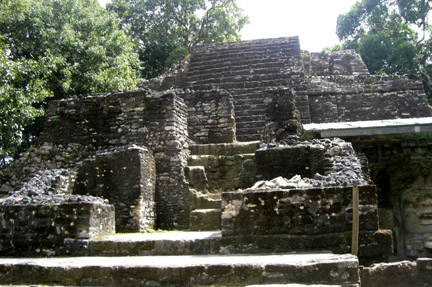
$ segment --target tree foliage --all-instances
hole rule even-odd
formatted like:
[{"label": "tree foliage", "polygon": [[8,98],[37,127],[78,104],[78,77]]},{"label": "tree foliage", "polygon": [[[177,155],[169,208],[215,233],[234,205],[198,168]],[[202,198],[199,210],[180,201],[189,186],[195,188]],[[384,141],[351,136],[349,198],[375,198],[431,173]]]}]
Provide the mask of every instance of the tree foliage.
[{"label": "tree foliage", "polygon": [[46,99],[50,97],[61,98],[76,94],[104,92],[134,88],[137,84],[140,75],[140,63],[133,44],[129,37],[119,29],[119,23],[115,16],[99,6],[97,0],[0,0],[0,129],[0,159],[4,164],[6,159],[15,156],[37,133],[38,127],[34,125],[36,119],[44,114]]},{"label": "tree foliage", "polygon": [[0,26],[0,32],[7,35],[7,43],[11,58],[16,59],[22,58],[36,60],[42,57],[60,57],[63,61],[58,61],[49,80],[49,85],[55,96],[60,97],[92,92],[102,92],[132,88],[136,85],[139,62],[132,43],[125,33],[118,28],[119,23],[115,17],[99,6],[97,0],[33,0],[24,13],[24,17],[3,22]]},{"label": "tree foliage", "polygon": [[145,63],[144,76],[148,78],[155,77],[189,54],[191,48],[195,45],[216,42],[223,42],[239,40],[240,36],[239,32],[248,21],[247,17],[243,15],[235,0],[114,0],[106,6],[109,11],[116,12],[121,20],[122,28],[136,41],[141,61]]},{"label": "tree foliage", "polygon": [[337,21],[337,35],[343,43],[344,48],[351,48],[356,50],[363,58],[371,73],[383,73],[407,75],[412,78],[422,79],[429,97],[432,98],[432,84],[431,80],[432,70],[432,27],[427,17],[432,13],[432,0],[363,0],[358,2],[345,14],[339,15]]}]

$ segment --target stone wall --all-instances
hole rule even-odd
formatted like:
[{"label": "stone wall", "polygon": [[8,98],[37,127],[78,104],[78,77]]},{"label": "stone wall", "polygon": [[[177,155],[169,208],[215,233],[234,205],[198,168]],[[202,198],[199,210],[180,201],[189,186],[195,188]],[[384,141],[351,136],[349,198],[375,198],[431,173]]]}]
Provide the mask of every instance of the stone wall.
[{"label": "stone wall", "polygon": [[296,106],[296,95],[293,89],[286,88],[277,88],[279,89],[269,90],[264,92],[263,100],[265,107],[267,122],[264,128],[262,139],[265,142],[285,140],[291,138],[299,138],[302,133],[302,129],[300,117],[300,113]]},{"label": "stone wall", "polygon": [[44,256],[64,254],[72,251],[67,249],[67,243],[76,241],[75,246],[81,240],[91,239],[101,235],[115,233],[114,206],[101,202],[97,202],[80,197],[67,196],[62,198],[60,203],[55,201],[31,203],[30,204],[20,203],[19,198],[15,198],[15,201],[9,204],[4,202],[0,205],[0,254],[5,255],[31,255]]},{"label": "stone wall", "polygon": [[345,76],[317,77],[311,78],[295,88],[298,94],[308,94],[309,109],[300,110],[302,115],[302,123],[309,123],[343,122],[373,120],[422,117],[426,117],[431,116],[431,110],[426,100],[426,96],[421,81],[414,81],[404,77],[388,76],[370,76],[362,75],[360,76]]},{"label": "stone wall", "polygon": [[186,92],[181,95],[185,102],[188,108],[188,129],[190,139],[198,143],[204,144],[211,143],[230,143],[236,141],[236,128],[234,115],[234,101],[232,95],[223,90],[212,90],[208,91],[196,91]]},{"label": "stone wall", "polygon": [[404,261],[388,263],[382,263],[367,267],[363,267],[360,271],[362,287],[398,286],[409,287],[427,287],[431,285],[432,279],[432,259],[428,258],[420,258],[413,262],[409,261]]},{"label": "stone wall", "polygon": [[173,93],[159,95],[146,90],[138,90],[140,91],[116,93],[105,95],[91,95],[59,100],[51,102],[48,111],[48,117],[44,131],[40,137],[39,142],[45,142],[65,145],[71,143],[76,143],[88,146],[89,145],[99,149],[105,147],[132,144],[149,146],[153,149],[160,146],[169,146],[173,144],[171,135],[175,135],[183,146],[187,140],[186,111],[182,100]]},{"label": "stone wall", "polygon": [[302,55],[305,71],[306,74],[312,76],[319,76],[342,75],[368,75],[369,71],[361,58],[354,50],[345,50],[341,51],[337,51],[328,53],[324,52],[318,53],[310,53],[306,51],[302,51]]},{"label": "stone wall", "polygon": [[[252,167],[244,166],[249,173],[242,176],[244,182],[254,182],[258,180],[271,180],[277,177],[281,176],[289,179],[296,176],[304,178],[314,186],[343,186],[359,184],[368,184],[368,175],[364,173],[364,169],[351,144],[340,139],[326,139],[324,140],[302,141],[291,140],[286,142],[272,143],[267,145],[263,144],[255,153],[255,158]],[[251,186],[242,186],[246,188]]]},{"label": "stone wall", "polygon": [[156,80],[149,86],[159,89],[163,87],[199,90],[223,89],[229,92],[234,98],[236,129],[236,138],[240,141],[261,140],[262,135],[266,135],[274,129],[280,129],[269,124],[275,120],[272,116],[268,117],[267,103],[269,90],[294,90],[295,104],[301,115],[302,124],[313,123],[355,121],[432,116],[431,110],[427,102],[422,83],[402,76],[380,76],[370,75],[360,56],[352,50],[348,50],[325,53],[312,53],[301,51],[299,37],[286,37],[288,38],[267,39],[195,46],[187,63],[177,70],[177,74],[170,73]]},{"label": "stone wall", "polygon": [[[156,184],[157,226],[164,228],[187,228],[189,215],[188,204],[189,191],[184,180],[184,168],[187,162],[186,150],[188,146],[187,115],[186,106],[181,98],[172,93],[162,95],[152,94],[147,91],[130,92],[113,94],[102,96],[89,96],[76,101],[57,101],[50,110],[46,132],[41,136],[41,141],[48,141],[63,145],[71,141],[86,145],[93,145],[98,147],[122,145],[145,145],[153,152],[156,163]],[[55,123],[59,116],[62,123]]]},{"label": "stone wall", "polygon": [[430,133],[394,135],[367,137],[354,137],[350,138],[357,151],[364,153],[368,157],[372,180],[377,184],[382,225],[392,229],[397,239],[397,254],[402,258],[415,258],[423,256],[432,256],[432,175],[432,146]]},{"label": "stone wall", "polygon": [[[352,227],[352,188],[332,187],[327,188],[317,188],[282,190],[243,192],[228,192],[222,194],[222,232],[223,236],[288,234],[295,235],[312,235],[351,231]],[[376,190],[374,186],[360,186],[360,231],[378,231],[378,214]]]},{"label": "stone wall", "polygon": [[75,169],[78,162],[95,155],[97,151],[126,146],[132,147],[136,146],[147,147],[154,157],[156,164],[156,183],[157,227],[168,228],[187,228],[189,215],[189,191],[184,178],[184,168],[187,164],[188,133],[187,128],[187,110],[183,100],[173,93],[162,94],[152,93],[146,90],[117,93],[105,95],[89,95],[54,101],[49,104],[46,126],[38,141],[37,145],[6,170],[2,170],[1,183],[2,189],[9,193],[19,189],[21,184],[31,178],[37,171],[52,168],[66,168]]},{"label": "stone wall", "polygon": [[110,203],[114,205],[116,217],[115,223],[117,232],[141,232],[155,228],[155,199],[156,177],[156,166],[153,156],[147,149],[135,147],[127,147],[99,153],[94,157],[86,160],[78,166],[76,178],[73,190],[73,194],[91,195],[108,199]]}]

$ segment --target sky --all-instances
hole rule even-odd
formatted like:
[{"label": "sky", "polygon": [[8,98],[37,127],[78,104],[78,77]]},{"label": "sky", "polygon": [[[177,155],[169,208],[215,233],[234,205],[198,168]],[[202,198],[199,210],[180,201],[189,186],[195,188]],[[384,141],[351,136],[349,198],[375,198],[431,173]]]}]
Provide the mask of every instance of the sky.
[{"label": "sky", "polygon": [[[319,52],[324,48],[333,46],[339,43],[336,33],[336,20],[338,15],[348,12],[351,7],[358,1],[356,0],[237,0],[238,6],[242,8],[245,14],[249,16],[250,23],[241,31],[242,39],[245,40],[293,36],[299,36],[300,40],[301,48],[313,52]],[[102,6],[110,0],[99,0]]]}]

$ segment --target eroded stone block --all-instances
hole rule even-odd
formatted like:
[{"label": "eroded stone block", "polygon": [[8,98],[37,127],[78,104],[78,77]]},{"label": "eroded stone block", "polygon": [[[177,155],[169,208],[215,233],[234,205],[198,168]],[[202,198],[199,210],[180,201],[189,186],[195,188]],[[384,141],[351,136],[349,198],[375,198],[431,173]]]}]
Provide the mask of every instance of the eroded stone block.
[{"label": "eroded stone block", "polygon": [[155,224],[155,175],[156,171],[155,162],[152,154],[146,148],[132,147],[124,147],[118,149],[107,151],[96,156],[95,158],[87,160],[78,168],[75,186],[73,192],[77,194],[97,196],[107,199],[115,206],[116,222],[116,228],[117,232],[138,232],[154,228]]},{"label": "eroded stone block", "polygon": [[[317,188],[282,190],[243,192],[226,192],[222,194],[222,232],[224,236],[243,235],[265,235],[276,234],[309,235],[352,231],[352,187],[331,187],[329,188]],[[360,230],[374,231],[378,229],[377,203],[376,188],[368,185],[359,187],[360,193]]]},{"label": "eroded stone block", "polygon": [[221,209],[199,209],[191,212],[190,219],[190,231],[202,231],[215,230],[219,230],[221,225]]},{"label": "eroded stone block", "polygon": [[0,253],[8,255],[34,254],[45,255],[56,255],[60,249],[64,247],[65,239],[86,240],[102,235],[115,233],[115,227],[114,206],[96,200],[92,201],[82,197],[77,201],[65,195],[62,202],[58,203],[52,202],[41,202],[34,204],[30,204],[0,205]]}]

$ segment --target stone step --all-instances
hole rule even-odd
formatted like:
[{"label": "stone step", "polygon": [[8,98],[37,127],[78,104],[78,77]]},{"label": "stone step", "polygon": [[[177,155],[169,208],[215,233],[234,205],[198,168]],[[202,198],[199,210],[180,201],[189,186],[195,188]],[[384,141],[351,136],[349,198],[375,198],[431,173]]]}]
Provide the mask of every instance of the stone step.
[{"label": "stone step", "polygon": [[232,143],[210,144],[206,144],[190,145],[189,148],[192,155],[215,155],[220,156],[222,155],[227,156],[231,155],[231,156],[239,154],[247,154],[254,153],[259,147],[260,143],[257,141],[250,141],[252,142]]},{"label": "stone step", "polygon": [[[213,194],[209,195],[210,194],[200,194],[195,197],[195,209],[220,209],[221,207],[221,198],[215,198],[217,197]],[[220,196],[221,195],[217,196],[220,197]]]},{"label": "stone step", "polygon": [[219,49],[213,47],[205,52],[198,53],[196,49],[192,51],[191,62],[202,62],[207,60],[211,60],[223,58],[227,58],[236,59],[240,57],[255,56],[282,55],[293,57],[298,57],[297,52],[298,48],[296,46],[289,43],[283,43],[281,44],[274,44],[257,46],[241,47],[235,47],[229,48],[226,46]]},{"label": "stone step", "polygon": [[220,62],[228,63],[232,66],[239,65],[243,65],[246,63],[250,63],[251,65],[263,63],[267,62],[293,63],[299,65],[300,61],[298,61],[296,56],[291,54],[289,50],[284,49],[267,52],[263,51],[254,51],[244,53],[228,54],[219,54],[207,55],[204,57],[199,58],[197,57],[192,57],[191,62],[191,66],[204,66],[207,61],[212,64],[221,66]]},{"label": "stone step", "polygon": [[244,108],[237,110],[236,113],[237,116],[243,116],[260,115],[265,115],[265,111],[262,107],[262,109],[252,108],[250,109]]},{"label": "stone step", "polygon": [[223,88],[231,90],[232,89],[254,88],[258,87],[281,86],[287,85],[289,80],[294,76],[298,76],[298,73],[282,72],[276,76],[274,75],[258,75],[236,76],[232,76],[226,75],[218,77],[213,77],[203,78],[194,80],[190,80],[185,84],[188,86],[204,85],[207,84],[214,85],[218,85]]},{"label": "stone step", "polygon": [[260,129],[264,127],[266,123],[266,122],[262,120],[260,121],[238,121],[236,124],[237,131],[245,129]]},{"label": "stone step", "polygon": [[[250,87],[246,86],[245,87],[243,82],[243,86],[240,88],[234,88],[230,89],[230,92],[233,96],[235,100],[238,98],[243,98],[247,97],[251,95],[259,95],[262,97],[263,93],[268,90],[286,89],[287,84],[289,86],[292,81],[292,79],[286,79],[283,85],[270,86],[262,87]],[[190,87],[190,88],[194,90],[199,90],[204,91],[211,90],[215,88],[215,84],[201,84],[197,82]],[[218,88],[221,85],[217,85]]]},{"label": "stone step", "polygon": [[[257,121],[267,121],[266,114],[264,110],[265,109],[254,108],[248,109],[245,107],[241,108],[243,109],[239,109],[237,114],[235,115],[239,118],[237,120],[236,118],[236,123],[240,122]],[[256,118],[251,120],[248,120],[248,116],[256,116]],[[259,117],[263,118],[265,119],[259,119]]]},{"label": "stone step", "polygon": [[237,73],[243,71],[249,74],[251,69],[255,70],[263,70],[264,73],[268,73],[277,69],[275,68],[285,68],[290,60],[284,57],[280,58],[276,56],[271,57],[267,57],[258,61],[257,60],[255,55],[251,55],[249,59],[245,58],[237,59],[206,59],[201,62],[194,62],[190,64],[188,71],[188,76],[197,75],[197,72],[202,71],[207,71],[211,70],[217,73],[230,72]]},{"label": "stone step", "polygon": [[253,81],[235,82],[237,81],[231,82],[224,82],[219,84],[215,83],[202,83],[198,81],[186,83],[187,87],[193,90],[209,90],[213,89],[217,87],[228,90],[235,98],[237,91],[241,90],[250,89],[259,90],[264,91],[272,87],[276,87],[287,86],[290,84],[290,76],[287,76],[287,78],[281,78],[280,80],[262,81]]},{"label": "stone step", "polygon": [[292,42],[282,42],[276,43],[264,42],[260,44],[258,43],[247,43],[243,42],[231,43],[219,45],[208,45],[205,47],[194,47],[192,54],[193,58],[200,59],[216,55],[235,56],[246,53],[246,54],[253,53],[270,53],[273,51],[278,52],[276,51],[286,50],[291,52],[297,52],[299,47],[298,43]]},{"label": "stone step", "polygon": [[229,49],[244,48],[253,48],[266,46],[289,45],[294,45],[299,46],[299,37],[279,37],[281,38],[265,39],[251,40],[247,41],[233,42],[220,43],[207,45],[197,46],[194,47],[194,51],[200,51],[201,53],[205,53],[209,51],[223,50],[229,48]]},{"label": "stone step", "polygon": [[240,76],[261,75],[272,75],[276,76],[282,72],[286,67],[285,63],[281,63],[280,61],[276,61],[269,63],[256,63],[252,64],[248,63],[247,64],[241,63],[237,66],[211,66],[210,64],[206,66],[195,66],[191,67],[188,71],[188,81],[194,81],[208,78],[225,77],[229,76],[232,77]]},{"label": "stone step", "polygon": [[263,105],[264,101],[263,100],[263,96],[261,95],[260,97],[256,96],[247,96],[247,98],[244,98],[236,97],[234,104],[235,108],[235,112],[236,111],[239,109],[250,106]]},{"label": "stone step", "polygon": [[253,47],[242,47],[219,49],[213,49],[209,50],[205,53],[196,53],[196,51],[192,51],[191,57],[191,61],[203,62],[207,59],[217,59],[222,57],[230,59],[236,59],[243,56],[258,55],[264,56],[273,55],[285,55],[293,57],[297,57],[294,45],[283,44],[274,46],[268,45]]},{"label": "stone step", "polygon": [[239,134],[237,133],[236,137],[239,142],[255,141],[259,141],[261,138],[261,134],[254,133],[252,134]]},{"label": "stone step", "polygon": [[244,93],[242,94],[238,93],[234,96],[234,100],[236,105],[239,104],[252,102],[263,103],[264,98],[263,93],[263,91],[258,91],[260,92],[248,93]]},{"label": "stone step", "polygon": [[[207,167],[209,166],[211,161],[216,161],[219,157],[219,156],[213,155],[192,155],[188,157],[188,166],[194,167],[195,166],[202,166]],[[254,153],[250,153],[248,154],[241,154],[233,156],[220,156],[221,157],[223,157],[222,160],[227,160],[231,159],[227,157],[232,157],[233,160],[238,160],[236,159],[242,160],[251,159],[254,157]]]},{"label": "stone step", "polygon": [[227,61],[233,63],[241,61],[250,61],[253,63],[265,62],[267,60],[273,60],[284,59],[297,58],[292,52],[289,48],[284,47],[280,49],[266,50],[257,50],[241,51],[233,51],[218,52],[204,55],[200,56],[193,53],[191,59],[191,64],[196,65],[201,65],[207,61],[211,62],[222,61]]},{"label": "stone step", "polygon": [[0,279],[3,284],[31,284],[103,286],[242,286],[261,284],[324,284],[344,286],[360,283],[357,257],[350,255],[323,254],[317,254],[249,255],[179,256],[93,257],[50,258],[0,258]]},{"label": "stone step", "polygon": [[240,129],[237,129],[237,136],[242,135],[249,135],[257,134],[262,135],[261,129],[265,128],[264,127],[265,122],[262,123],[264,124],[260,127],[244,127]]},{"label": "stone step", "polygon": [[291,57],[282,53],[278,54],[261,56],[259,55],[253,55],[241,56],[236,58],[222,57],[205,59],[201,61],[191,61],[188,72],[188,76],[196,75],[200,71],[208,71],[212,70],[216,73],[235,72],[242,70],[249,74],[251,69],[257,70],[264,69],[268,69],[262,73],[274,73],[277,68],[282,69],[291,69],[295,67],[295,63]]},{"label": "stone step", "polygon": [[166,232],[123,234],[118,234],[101,237],[88,243],[88,255],[93,256],[153,256],[157,255],[161,256],[166,255],[203,255],[220,254],[221,231],[182,232],[170,231]]},{"label": "stone step", "polygon": [[236,109],[236,111],[248,109],[251,110],[260,110],[265,111],[266,108],[264,103],[261,99],[261,102],[256,103],[246,102],[240,103],[242,102],[238,102],[235,107]]},{"label": "stone step", "polygon": [[261,121],[265,121],[267,120],[267,116],[263,114],[259,114],[253,115],[247,114],[249,115],[242,115],[244,116],[238,115],[236,115],[236,123],[241,122]]},{"label": "stone step", "polygon": [[221,230],[221,208],[218,209],[198,209],[191,211],[190,216],[190,221],[189,227],[190,231],[204,231]]},{"label": "stone step", "polygon": [[[87,242],[85,252],[73,254],[79,256],[137,256],[170,255],[193,255],[238,254],[269,254],[295,252],[304,252],[316,253],[325,250],[340,254],[348,252],[351,248],[351,232],[314,235],[266,235],[222,236],[222,231],[203,231],[199,232],[183,231],[175,231],[163,232],[159,231],[152,233],[132,233],[102,236]],[[375,256],[383,250],[388,249],[385,245],[391,231],[383,231],[377,232],[367,231],[360,233],[360,254]]]}]

